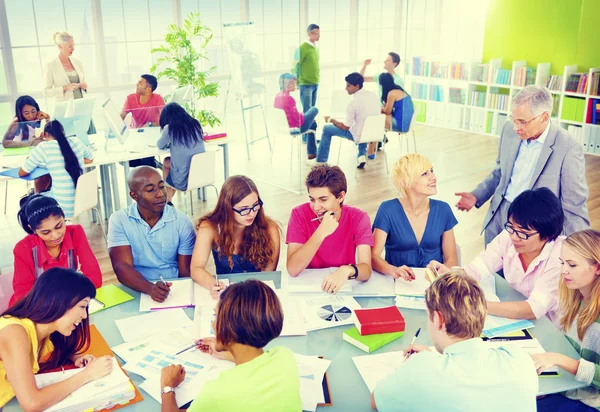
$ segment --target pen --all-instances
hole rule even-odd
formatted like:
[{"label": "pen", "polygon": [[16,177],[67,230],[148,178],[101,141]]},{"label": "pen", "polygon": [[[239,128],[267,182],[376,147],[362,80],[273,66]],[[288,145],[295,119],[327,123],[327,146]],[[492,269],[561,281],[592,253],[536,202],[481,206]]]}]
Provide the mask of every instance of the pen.
[{"label": "pen", "polygon": [[[168,287],[167,283],[162,276],[161,274],[159,277],[162,282]],[[169,290],[168,296],[170,295],[170,291]]]},{"label": "pen", "polygon": [[187,351],[188,350],[193,348],[200,344],[200,343],[204,340],[200,339],[196,341],[191,345],[181,350],[174,355],[175,356],[176,356],[182,353]]},{"label": "pen", "polygon": [[[311,219],[311,223],[313,221],[320,220],[324,217],[322,216],[318,217],[317,217],[313,219]],[[335,212],[331,212],[331,215],[335,215],[337,213]]]},{"label": "pen", "polygon": [[[415,335],[412,340],[411,345],[412,345],[415,343],[416,339],[418,336],[420,332],[421,328],[420,328],[416,331]],[[414,352],[411,350],[405,354],[403,362],[404,361],[406,361],[409,356]]]},{"label": "pen", "polygon": [[433,283],[434,279],[435,281],[436,276],[433,271],[432,272],[429,268],[425,268],[425,272],[430,282]]}]

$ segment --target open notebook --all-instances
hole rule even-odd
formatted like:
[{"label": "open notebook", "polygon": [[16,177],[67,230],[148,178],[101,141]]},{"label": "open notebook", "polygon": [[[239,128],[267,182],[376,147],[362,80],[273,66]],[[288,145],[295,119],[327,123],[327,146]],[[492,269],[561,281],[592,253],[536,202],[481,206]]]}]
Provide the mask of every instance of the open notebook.
[{"label": "open notebook", "polygon": [[[144,312],[154,310],[191,307],[208,303],[216,302],[210,295],[209,291],[193,281],[191,278],[178,280],[167,280],[172,283],[170,293],[165,302],[159,302],[153,301],[149,295],[141,293],[139,311]],[[219,281],[224,283],[228,286],[229,280],[223,279]]]}]

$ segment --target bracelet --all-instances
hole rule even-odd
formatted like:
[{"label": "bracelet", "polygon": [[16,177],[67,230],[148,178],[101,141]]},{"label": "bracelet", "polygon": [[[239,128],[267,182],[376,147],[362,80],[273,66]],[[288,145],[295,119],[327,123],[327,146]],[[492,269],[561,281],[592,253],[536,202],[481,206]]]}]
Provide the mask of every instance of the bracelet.
[{"label": "bracelet", "polygon": [[357,266],[353,264],[349,264],[354,270],[354,274],[349,276],[348,278],[349,280],[357,278],[359,273]]}]

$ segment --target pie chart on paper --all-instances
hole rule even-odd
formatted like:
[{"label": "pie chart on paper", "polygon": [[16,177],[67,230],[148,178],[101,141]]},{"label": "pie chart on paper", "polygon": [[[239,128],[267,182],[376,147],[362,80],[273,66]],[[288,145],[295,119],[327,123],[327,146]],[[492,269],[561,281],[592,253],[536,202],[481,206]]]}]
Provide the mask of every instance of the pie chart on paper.
[{"label": "pie chart on paper", "polygon": [[325,321],[334,323],[344,321],[350,318],[352,314],[352,310],[346,306],[337,305],[333,304],[327,304],[319,308],[317,312],[318,317]]}]

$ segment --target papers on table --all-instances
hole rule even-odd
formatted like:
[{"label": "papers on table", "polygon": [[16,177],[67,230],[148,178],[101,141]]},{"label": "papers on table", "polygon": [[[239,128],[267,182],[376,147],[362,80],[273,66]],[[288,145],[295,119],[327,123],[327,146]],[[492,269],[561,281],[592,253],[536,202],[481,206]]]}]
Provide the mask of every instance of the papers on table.
[{"label": "papers on table", "polygon": [[[292,277],[288,275],[288,293],[311,293],[315,294],[320,293],[324,293],[321,286],[324,278],[328,275],[334,272],[337,268],[327,268],[323,269],[306,269],[296,277]],[[345,282],[342,287],[337,293],[352,293],[352,282]],[[286,275],[286,272],[282,272],[282,276]]]},{"label": "papers on table", "polygon": [[[194,282],[193,286],[194,288],[194,300],[195,306],[208,305],[214,307],[216,307],[218,300],[212,298],[209,290]],[[219,283],[223,282],[227,288],[230,284],[229,279],[219,279]]]},{"label": "papers on table", "polygon": [[115,323],[124,341],[127,342],[161,333],[165,333],[182,327],[192,326],[193,324],[185,312],[180,308],[176,309],[150,312],[145,314],[117,320]]},{"label": "papers on table", "polygon": [[300,381],[300,394],[302,402],[302,409],[305,411],[315,411],[318,404],[325,403],[322,383],[326,371],[331,363],[331,361],[320,358],[316,356],[310,356],[295,354]]},{"label": "papers on table", "polygon": [[195,302],[194,296],[195,294],[193,279],[189,278],[182,280],[169,280],[166,282],[172,282],[169,295],[163,302],[156,302],[147,294],[141,294],[140,301],[139,311],[142,312],[153,310],[190,307],[194,306]]},{"label": "papers on table", "polygon": [[307,333],[306,325],[304,317],[301,311],[299,303],[296,298],[286,296],[285,294],[280,291],[277,293],[283,310],[284,318],[282,331],[280,336],[299,336],[306,335]]},{"label": "papers on table", "polygon": [[[503,347],[509,349],[517,348],[526,352],[530,355],[544,353],[546,352],[536,337],[532,339],[515,340],[507,341],[488,341],[485,343],[491,347],[499,348]],[[559,371],[557,366],[545,370],[541,375],[552,375],[557,376]]]},{"label": "papers on table", "polygon": [[90,315],[104,309],[105,305],[101,302],[94,298],[92,299],[91,299],[89,304],[88,307],[88,312]]},{"label": "papers on table", "polygon": [[213,328],[213,323],[216,317],[215,310],[216,305],[206,304],[196,306],[194,314],[194,324],[196,337],[197,336],[202,338],[207,337],[215,337],[215,332]]},{"label": "papers on table", "polygon": [[511,319],[490,315],[488,314],[485,322],[483,332],[482,330],[483,335],[489,338],[524,329],[533,328],[535,325],[531,321],[527,320]]},{"label": "papers on table", "polygon": [[355,319],[354,310],[361,307],[352,296],[326,295],[328,296],[314,296],[303,298],[298,298],[300,309],[304,317],[307,331],[311,331],[333,327],[353,324]]},{"label": "papers on table", "polygon": [[156,345],[166,345],[170,347],[170,352],[174,354],[190,346],[195,341],[193,331],[193,327],[187,327],[183,328],[175,329],[165,333],[161,333],[128,342],[112,347],[111,350],[125,362],[129,362],[138,357],[138,353]]},{"label": "papers on table", "polygon": [[409,282],[401,278],[395,279],[395,295],[405,296],[424,297],[425,291],[431,284],[425,277],[425,268],[411,268],[415,275],[415,279]]},{"label": "papers on table", "polygon": [[379,381],[391,375],[404,361],[404,355],[402,351],[396,351],[373,355],[369,355],[353,357],[352,359],[362,378],[371,393],[372,393]]},{"label": "papers on table", "polygon": [[355,280],[347,281],[352,284],[352,290],[351,295],[356,296],[366,297],[369,296],[378,296],[380,297],[387,296],[391,297],[395,295],[395,291],[394,278],[380,273],[373,270],[370,279],[366,282]]},{"label": "papers on table", "polygon": [[[135,390],[129,379],[120,368],[115,358],[113,357],[113,367],[111,373],[101,378],[84,385],[50,408],[46,409],[47,412],[75,412],[90,409],[98,410],[112,407],[118,404],[125,403],[135,397]],[[81,372],[84,368],[79,368],[70,370],[35,375],[36,384],[40,389],[49,385],[60,382]]]}]

